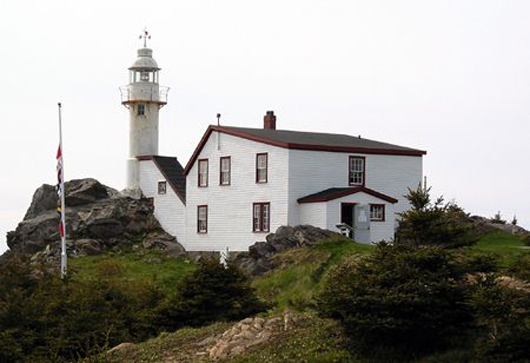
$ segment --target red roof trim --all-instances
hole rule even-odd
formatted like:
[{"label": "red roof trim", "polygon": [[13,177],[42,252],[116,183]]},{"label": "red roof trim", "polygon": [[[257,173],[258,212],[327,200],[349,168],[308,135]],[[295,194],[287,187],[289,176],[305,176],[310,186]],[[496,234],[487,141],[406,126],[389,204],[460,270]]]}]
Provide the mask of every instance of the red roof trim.
[{"label": "red roof trim", "polygon": [[421,156],[426,154],[426,151],[418,150],[404,150],[380,149],[353,147],[344,147],[321,145],[317,145],[290,143],[286,143],[271,139],[250,134],[240,131],[234,130],[220,126],[210,125],[203,136],[187,164],[184,170],[186,176],[187,175],[197,158],[212,132],[216,131],[250,140],[259,142],[270,145],[291,149],[336,152],[346,152],[368,154],[390,155],[411,156]]},{"label": "red roof trim", "polygon": [[178,190],[177,188],[171,181],[164,171],[157,162],[155,157],[152,155],[144,155],[142,156],[137,156],[136,159],[140,161],[153,161],[153,162],[157,168],[164,177],[180,200],[181,200],[184,205],[186,205],[186,201],[185,199]]},{"label": "red roof trim", "polygon": [[297,199],[298,203],[310,203],[325,202],[346,196],[360,192],[363,192],[370,195],[393,204],[398,202],[398,200],[386,195],[365,187],[355,187],[333,193],[326,196],[320,197],[314,197],[310,196],[304,197]]}]

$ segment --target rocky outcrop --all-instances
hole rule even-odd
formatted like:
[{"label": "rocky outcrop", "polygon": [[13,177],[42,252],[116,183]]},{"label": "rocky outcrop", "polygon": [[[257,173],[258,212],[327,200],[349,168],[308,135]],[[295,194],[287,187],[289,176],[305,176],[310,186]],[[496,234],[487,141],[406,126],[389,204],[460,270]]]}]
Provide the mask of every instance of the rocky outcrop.
[{"label": "rocky outcrop", "polygon": [[[103,185],[94,179],[71,180],[65,184],[65,190],[67,229],[67,249],[69,255],[94,255],[109,249],[120,249],[122,246],[143,243],[145,248],[167,250],[176,255],[184,251],[175,238],[164,232],[153,214],[152,200],[147,198],[137,199],[122,196],[115,190]],[[55,188],[49,185],[42,185],[35,193],[31,204],[23,221],[17,226],[16,230],[8,233],[7,242],[12,254],[36,254],[35,258],[53,259],[58,257],[60,237],[58,231],[59,218],[56,211],[57,199]]]},{"label": "rocky outcrop", "polygon": [[471,216],[470,219],[475,224],[476,228],[479,232],[486,233],[501,230],[524,238],[525,237],[530,238],[530,232],[520,226],[509,223],[495,223],[494,220],[479,216]]},{"label": "rocky outcrop", "polygon": [[272,340],[277,337],[279,333],[289,330],[295,327],[299,320],[288,312],[282,317],[276,317],[268,319],[257,317],[244,319],[226,331],[216,339],[212,337],[207,338],[202,342],[198,344],[204,346],[214,344],[207,351],[209,358],[213,361],[223,360],[240,354],[251,348]]},{"label": "rocky outcrop", "polygon": [[287,226],[282,226],[277,229],[275,233],[272,233],[266,236],[266,242],[258,242],[249,247],[249,251],[238,253],[233,256],[233,261],[252,277],[261,276],[266,272],[272,270],[275,266],[270,257],[276,254],[287,250],[311,246],[323,239],[340,235],[331,231],[308,225],[300,225],[295,227]]}]

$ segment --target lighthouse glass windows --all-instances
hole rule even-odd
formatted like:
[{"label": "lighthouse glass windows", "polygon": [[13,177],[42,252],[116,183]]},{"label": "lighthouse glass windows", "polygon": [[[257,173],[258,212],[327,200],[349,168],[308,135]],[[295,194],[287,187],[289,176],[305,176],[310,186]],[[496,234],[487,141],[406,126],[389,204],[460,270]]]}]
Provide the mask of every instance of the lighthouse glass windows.
[{"label": "lighthouse glass windows", "polygon": [[141,71],[140,74],[140,80],[144,82],[149,82],[150,80],[149,72],[147,71]]},{"label": "lighthouse glass windows", "polygon": [[365,161],[364,157],[359,157],[349,156],[349,185],[360,186],[364,186],[365,182]]},{"label": "lighthouse glass windows", "polygon": [[145,104],[138,104],[137,107],[137,115],[142,116],[140,115],[145,115]]},{"label": "lighthouse glass windows", "polygon": [[158,83],[159,78],[158,71],[148,70],[132,70],[130,73],[130,82],[133,83],[141,82]]},{"label": "lighthouse glass windows", "polygon": [[201,187],[207,187],[208,185],[208,159],[200,159],[198,165],[198,186]]}]

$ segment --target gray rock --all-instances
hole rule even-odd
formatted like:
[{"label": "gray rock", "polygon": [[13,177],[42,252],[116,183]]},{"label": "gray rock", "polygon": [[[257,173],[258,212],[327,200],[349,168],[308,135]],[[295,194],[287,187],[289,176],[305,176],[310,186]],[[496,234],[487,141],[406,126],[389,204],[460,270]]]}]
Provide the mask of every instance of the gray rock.
[{"label": "gray rock", "polygon": [[[154,209],[152,199],[143,198],[138,200],[122,196],[115,190],[105,186],[93,179],[80,179],[66,183],[66,200],[67,250],[69,255],[77,256],[98,254],[110,249],[115,250],[123,250],[123,246],[137,244],[145,237],[148,248],[155,248],[176,256],[184,253],[183,247],[171,236],[163,231],[153,213]],[[37,255],[42,260],[56,259],[60,246],[60,237],[58,231],[59,217],[55,209],[57,197],[53,186],[42,185],[35,193],[25,218],[17,227],[15,231],[8,232],[7,243],[10,249],[6,256],[25,254],[34,255],[43,250],[49,245],[51,249],[49,253]]]},{"label": "gray rock", "polygon": [[31,204],[26,213],[24,217],[24,220],[30,219],[35,217],[41,213],[47,210],[51,210],[57,208],[57,195],[55,189],[55,187],[47,184],[44,184],[36,190],[33,196]]},{"label": "gray rock", "polygon": [[272,233],[266,236],[266,242],[258,242],[249,247],[249,252],[235,253],[231,255],[231,260],[252,277],[260,276],[276,267],[274,263],[271,261],[271,257],[276,254],[287,250],[311,246],[317,243],[321,240],[333,236],[339,236],[338,234],[330,231],[307,225],[300,225],[295,227],[287,226],[282,226],[277,229],[275,233]]}]

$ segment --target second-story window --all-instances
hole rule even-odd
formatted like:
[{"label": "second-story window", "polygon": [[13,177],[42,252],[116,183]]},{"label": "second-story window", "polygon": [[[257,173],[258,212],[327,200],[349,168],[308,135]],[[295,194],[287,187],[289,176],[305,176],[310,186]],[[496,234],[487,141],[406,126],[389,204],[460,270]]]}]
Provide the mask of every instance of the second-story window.
[{"label": "second-story window", "polygon": [[256,183],[267,183],[268,179],[268,154],[266,153],[261,153],[256,155]]},{"label": "second-story window", "polygon": [[159,181],[158,184],[158,194],[166,194],[167,186],[167,185],[166,181]]},{"label": "second-story window", "polygon": [[201,187],[207,187],[208,185],[208,159],[200,159],[198,162],[198,186]]},{"label": "second-story window", "polygon": [[349,185],[356,186],[365,186],[365,158],[361,157],[349,156]]},{"label": "second-story window", "polygon": [[137,109],[137,115],[145,115],[145,105],[143,104],[138,104]]},{"label": "second-story window", "polygon": [[231,181],[231,158],[229,157],[221,157],[220,160],[220,185],[230,185]]}]

